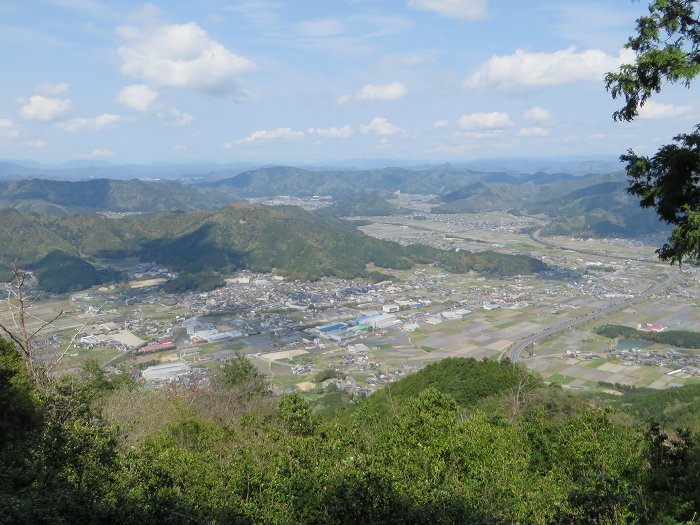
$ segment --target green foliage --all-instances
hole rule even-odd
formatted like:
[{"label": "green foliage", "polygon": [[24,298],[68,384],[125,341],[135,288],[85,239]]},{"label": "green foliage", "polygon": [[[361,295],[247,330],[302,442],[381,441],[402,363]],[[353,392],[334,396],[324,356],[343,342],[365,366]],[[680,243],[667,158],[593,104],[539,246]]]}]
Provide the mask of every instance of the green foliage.
[{"label": "green foliage", "polygon": [[280,399],[279,408],[279,414],[278,418],[281,424],[286,431],[293,435],[303,436],[310,435],[313,431],[314,427],[314,423],[311,410],[308,401],[298,393],[294,393],[285,395]]},{"label": "green foliage", "polygon": [[682,348],[688,348],[695,349],[700,348],[700,333],[696,332],[677,330],[669,330],[661,332],[644,332],[633,328],[620,325],[603,325],[593,330],[597,334],[611,339],[620,338],[624,338],[648,341],[655,343],[670,345]]},{"label": "green foliage", "polygon": [[657,251],[661,259],[681,263],[685,257],[692,262],[700,262],[700,172],[697,168],[700,164],[700,125],[693,133],[676,136],[674,140],[677,144],[670,144],[661,147],[653,157],[640,157],[631,150],[625,155],[621,156],[621,160],[627,163],[627,173],[630,180],[629,192],[639,198],[640,206],[646,208],[654,208],[660,218],[669,223],[675,225],[671,236],[666,244]]},{"label": "green foliage", "polygon": [[700,384],[691,384],[680,387],[661,390],[649,389],[627,389],[624,396],[597,394],[593,396],[596,401],[628,415],[638,421],[658,420],[665,428],[675,429],[680,428],[689,428],[696,433],[700,433]]},{"label": "green foliage", "polygon": [[26,375],[24,364],[13,343],[0,338],[0,448],[14,442],[24,436],[25,432],[34,426],[38,416],[38,412],[31,383]]},{"label": "green foliage", "polygon": [[700,72],[700,33],[698,32],[697,1],[691,0],[653,0],[649,6],[649,15],[641,17],[637,20],[637,34],[629,39],[626,47],[634,51],[636,55],[635,63],[622,65],[618,72],[608,73],[605,78],[607,88],[614,98],[624,97],[625,105],[613,115],[616,120],[632,121],[638,114],[639,107],[643,105],[667,83],[680,83],[688,87],[690,83]]},{"label": "green foliage", "polygon": [[480,400],[512,389],[528,378],[528,372],[507,361],[498,362],[491,360],[478,361],[472,358],[447,358],[430,364],[418,372],[388,386],[364,401],[370,408],[384,412],[392,406],[396,407],[420,394],[424,389],[431,388],[452,397],[458,406],[466,408],[474,405]]},{"label": "green foliage", "polygon": [[[635,63],[622,65],[618,71],[606,74],[606,86],[614,98],[624,97],[625,105],[612,116],[617,120],[632,121],[638,114],[640,109],[655,93],[659,93],[664,85],[679,83],[689,87],[692,81],[700,72],[700,28],[698,2],[691,0],[653,0],[649,6],[649,15],[638,18],[636,35],[630,38],[626,47],[636,53]],[[674,225],[672,236],[657,252],[662,260],[681,263],[686,258],[693,262],[700,262],[700,176],[698,172],[700,157],[700,127],[696,127],[695,132],[674,137],[676,144],[662,146],[653,157],[638,156],[631,150],[620,159],[627,163],[627,174],[630,181],[629,192],[638,197],[641,207],[653,207],[660,218]]]},{"label": "green foliage", "polygon": [[249,359],[242,355],[236,353],[236,356],[225,363],[220,374],[220,382],[227,387],[244,389],[247,395],[264,395],[269,393],[270,387],[264,374],[260,373],[250,361]]},{"label": "green foliage", "polygon": [[335,379],[337,378],[344,379],[345,375],[338,371],[329,369],[325,369],[317,373],[314,379],[316,383],[321,383],[328,379]]},{"label": "green foliage", "polygon": [[[225,423],[201,403],[207,392],[182,393],[180,409],[169,410],[169,423],[152,427],[147,437],[124,447],[116,431],[106,426],[98,408],[106,396],[122,394],[94,363],[86,367],[80,380],[64,379],[39,391],[23,378],[23,369],[12,346],[0,342],[0,427],[7,439],[0,440],[0,523],[192,523],[272,524],[345,523],[543,524],[556,523],[691,523],[700,508],[700,450],[690,431],[664,432],[659,426],[619,423],[613,413],[580,404],[575,412],[560,410],[557,418],[543,404],[534,406],[519,420],[474,408],[474,400],[508,394],[515,380],[527,373],[509,364],[455,359],[431,370],[396,398],[392,414],[379,414],[370,403],[361,404],[349,415],[318,422],[305,399],[297,393],[280,397],[275,417],[264,417],[259,398]],[[247,380],[246,364],[239,363],[231,374],[236,385]],[[171,392],[133,391],[137,398],[167,399]],[[547,388],[548,403],[568,394]]]}]

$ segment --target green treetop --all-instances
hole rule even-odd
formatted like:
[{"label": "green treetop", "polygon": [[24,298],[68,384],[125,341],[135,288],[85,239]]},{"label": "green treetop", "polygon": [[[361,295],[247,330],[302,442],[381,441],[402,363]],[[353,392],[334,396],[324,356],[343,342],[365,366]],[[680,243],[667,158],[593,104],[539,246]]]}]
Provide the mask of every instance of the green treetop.
[{"label": "green treetop", "polygon": [[[691,82],[700,72],[700,24],[698,17],[700,2],[688,0],[654,0],[649,6],[649,15],[638,18],[636,35],[630,38],[626,46],[637,54],[634,63],[622,65],[617,72],[611,72],[606,75],[606,86],[614,98],[624,98],[624,106],[612,115],[615,120],[631,121],[638,116],[641,107],[666,84],[680,84],[690,87]],[[627,164],[626,170],[631,183],[627,191],[639,198],[641,207],[653,207],[661,219],[674,225],[673,234],[658,252],[660,259],[680,263],[684,260],[700,262],[700,125],[689,134],[678,135],[674,140],[675,144],[663,145],[653,157],[638,156],[631,150],[620,158]]]}]

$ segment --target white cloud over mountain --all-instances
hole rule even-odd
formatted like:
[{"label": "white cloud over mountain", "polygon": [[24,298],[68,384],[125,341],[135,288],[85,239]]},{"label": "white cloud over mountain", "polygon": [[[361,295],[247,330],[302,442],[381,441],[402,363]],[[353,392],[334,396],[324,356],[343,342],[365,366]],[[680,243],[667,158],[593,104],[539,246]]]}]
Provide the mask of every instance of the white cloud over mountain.
[{"label": "white cloud over mountain", "polygon": [[[236,143],[243,144],[257,143],[280,139],[304,138],[304,131],[296,131],[288,127],[286,128],[279,128],[272,130],[259,130],[240,140]],[[229,146],[227,149],[230,149],[229,143],[224,147]]]}]

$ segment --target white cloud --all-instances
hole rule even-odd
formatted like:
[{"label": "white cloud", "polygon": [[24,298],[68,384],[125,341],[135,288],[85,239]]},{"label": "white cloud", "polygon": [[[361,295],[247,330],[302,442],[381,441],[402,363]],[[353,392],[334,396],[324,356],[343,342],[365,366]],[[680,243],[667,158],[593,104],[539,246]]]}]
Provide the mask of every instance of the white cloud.
[{"label": "white cloud", "polygon": [[390,122],[385,118],[381,117],[375,117],[369,124],[361,126],[362,133],[367,134],[373,134],[383,136],[387,136],[402,133],[405,131]]},{"label": "white cloud", "polygon": [[106,150],[102,150],[96,149],[98,150],[93,150],[89,155],[93,158],[105,158],[113,156],[113,152]]},{"label": "white cloud", "polygon": [[19,131],[15,129],[13,121],[8,119],[0,119],[0,139],[15,139],[20,135]]},{"label": "white cloud", "polygon": [[650,100],[643,105],[639,110],[639,118],[647,120],[658,120],[682,117],[687,116],[692,112],[692,106],[676,106],[669,104],[658,103]]},{"label": "white cloud", "polygon": [[148,110],[152,104],[158,97],[159,93],[144,84],[134,84],[123,87],[118,93],[116,99],[118,102],[128,107],[137,111],[144,112]]},{"label": "white cloud", "polygon": [[353,134],[353,130],[350,125],[346,125],[340,128],[336,127],[324,128],[310,128],[306,131],[311,135],[316,135],[321,137],[336,138],[350,138]]},{"label": "white cloud", "polygon": [[397,100],[405,96],[408,91],[406,86],[402,82],[395,81],[388,84],[367,84],[364,86],[353,95],[345,95],[338,98],[336,102],[340,105],[346,104],[353,99],[361,101],[382,101]]},{"label": "white cloud", "polygon": [[548,129],[541,127],[527,127],[519,130],[518,132],[518,136],[531,138],[532,137],[544,137],[550,134]]},{"label": "white cloud", "polygon": [[86,130],[96,131],[110,126],[123,119],[121,116],[112,114],[103,114],[91,119],[81,118],[76,118],[64,123],[57,125],[57,127],[65,132],[71,133]]},{"label": "white cloud", "polygon": [[45,140],[41,139],[37,139],[37,140],[27,142],[26,145],[31,148],[36,149],[44,149],[48,144]]},{"label": "white cloud", "polygon": [[501,112],[492,112],[488,113],[481,112],[461,116],[458,121],[459,127],[466,130],[483,129],[502,129],[512,127],[513,123],[507,113]]},{"label": "white cloud", "polygon": [[180,110],[176,108],[169,108],[169,109],[162,111],[158,113],[158,117],[163,121],[169,125],[174,126],[184,126],[189,125],[193,123],[195,119],[192,115],[186,112]]},{"label": "white cloud", "polygon": [[113,156],[113,154],[111,151],[102,149],[96,149],[86,154],[75,154],[74,157],[80,159],[88,159],[107,158]]},{"label": "white cloud", "polygon": [[551,53],[518,50],[512,55],[493,56],[466,79],[465,86],[472,88],[494,88],[509,91],[514,91],[543,86],[557,86],[582,81],[601,81],[605,73],[616,69],[623,63],[628,63],[634,61],[634,52],[630,50],[621,50],[618,56],[609,55],[602,50],[592,49],[576,52],[575,46]]},{"label": "white cloud", "polygon": [[39,95],[34,95],[28,99],[21,97],[17,99],[17,103],[21,105],[19,113],[22,118],[29,120],[44,122],[50,122],[58,119],[64,116],[71,110],[72,104],[69,99],[63,99],[46,97]]},{"label": "white cloud", "polygon": [[438,120],[433,123],[433,127],[436,129],[443,129],[449,127],[449,122],[446,120]]},{"label": "white cloud", "polygon": [[[259,130],[254,132],[250,135],[238,141],[239,144],[264,142],[279,139],[287,139],[300,138],[304,137],[304,132],[292,130],[291,128],[278,128],[274,130]],[[230,150],[230,147],[226,147],[229,143],[223,147]]]},{"label": "white cloud", "polygon": [[475,20],[483,18],[487,15],[487,0],[407,0],[407,5],[412,8],[419,10],[432,11],[444,16],[465,20]]},{"label": "white cloud", "polygon": [[533,122],[542,123],[548,122],[552,120],[552,116],[549,111],[539,106],[535,106],[527,111],[523,115],[525,119]]},{"label": "white cloud", "polygon": [[459,131],[452,134],[452,139],[466,139],[464,138],[479,140],[487,139],[491,139],[502,135],[504,131],[503,129],[481,129],[483,130],[469,131]]},{"label": "white cloud", "polygon": [[67,92],[70,86],[66,83],[59,83],[55,84],[46,82],[35,86],[35,92],[41,95],[48,96],[56,96]]},{"label": "white cloud", "polygon": [[177,144],[172,147],[172,151],[177,152],[182,152],[187,150],[187,146],[181,144]]},{"label": "white cloud", "polygon": [[255,64],[251,60],[230,51],[220,43],[210,38],[207,32],[195,23],[164,25],[148,30],[142,30],[133,26],[121,27],[118,32],[128,42],[117,50],[122,61],[121,72],[126,75],[142,79],[152,85],[196,89],[210,94],[219,95],[230,93],[238,88],[237,77],[243,72],[254,68]]},{"label": "white cloud", "polygon": [[383,85],[367,84],[356,93],[355,98],[362,101],[373,101],[396,100],[402,98],[407,92],[407,88],[403,83],[395,81],[388,84]]},{"label": "white cloud", "polygon": [[344,26],[340,21],[334,18],[327,18],[325,19],[306,20],[298,23],[297,28],[302,35],[309,37],[326,37],[335,36],[344,33]]}]

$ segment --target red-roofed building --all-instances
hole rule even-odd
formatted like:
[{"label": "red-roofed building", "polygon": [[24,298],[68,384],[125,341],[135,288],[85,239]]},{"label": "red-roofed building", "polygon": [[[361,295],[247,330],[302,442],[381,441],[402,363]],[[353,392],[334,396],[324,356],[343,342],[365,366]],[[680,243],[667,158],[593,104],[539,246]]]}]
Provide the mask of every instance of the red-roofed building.
[{"label": "red-roofed building", "polygon": [[175,349],[176,347],[172,340],[162,340],[161,342],[147,345],[143,347],[138,350],[139,353],[147,353]]},{"label": "red-roofed building", "polygon": [[645,323],[637,325],[637,330],[647,332],[662,332],[667,330],[667,326],[660,323]]}]

